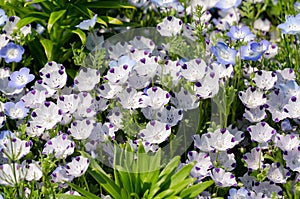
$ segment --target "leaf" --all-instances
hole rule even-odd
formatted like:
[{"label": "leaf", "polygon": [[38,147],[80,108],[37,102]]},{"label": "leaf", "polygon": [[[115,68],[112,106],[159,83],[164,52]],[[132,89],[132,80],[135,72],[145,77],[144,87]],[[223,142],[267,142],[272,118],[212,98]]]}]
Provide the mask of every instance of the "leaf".
[{"label": "leaf", "polygon": [[90,161],[89,167],[94,171],[99,172],[97,173],[101,173],[105,175],[109,178],[110,177],[100,166],[96,161],[94,158],[93,158],[87,153],[83,151],[79,151],[80,154],[84,157],[89,159]]},{"label": "leaf", "polygon": [[26,2],[24,5],[24,7],[25,7],[32,4],[40,3],[45,1],[47,0],[31,0],[30,2]]},{"label": "leaf", "polygon": [[99,197],[87,191],[72,183],[69,183],[67,182],[68,185],[78,192],[84,196],[85,196],[90,199],[100,199]]},{"label": "leaf", "polygon": [[120,187],[117,186],[112,179],[108,178],[107,176],[102,173],[98,173],[94,171],[88,170],[88,173],[98,182],[100,186],[104,188],[112,197],[116,199],[120,198],[121,199],[120,193],[121,191]]},{"label": "leaf", "polygon": [[27,15],[21,19],[20,19],[16,25],[19,29],[20,28],[24,26],[33,22],[44,22],[42,21],[47,20],[48,16],[47,14],[39,12],[34,12]]},{"label": "leaf", "polygon": [[108,22],[110,24],[119,25],[123,25],[123,22],[116,18],[108,16],[100,16],[99,18],[106,22]]},{"label": "leaf", "polygon": [[61,11],[56,11],[51,13],[50,16],[47,27],[47,29],[48,32],[49,34],[54,24],[63,16],[66,11],[67,10],[59,10]]},{"label": "leaf", "polygon": [[55,195],[55,198],[58,199],[89,199],[87,197],[74,195],[64,194],[59,194]]},{"label": "leaf", "polygon": [[179,183],[180,184],[182,180],[187,179],[185,178],[189,177],[190,172],[194,165],[194,164],[189,163],[191,164],[188,164],[186,165],[178,171],[171,177],[171,181],[170,188],[174,187],[175,186]]},{"label": "leaf", "polygon": [[53,42],[51,40],[45,39],[41,39],[40,41],[44,49],[47,59],[47,61],[51,61],[52,59],[52,58]]},{"label": "leaf", "polygon": [[132,9],[136,9],[135,7],[129,4],[123,3],[121,3],[117,1],[95,1],[93,2],[85,2],[84,4],[80,4],[79,7],[80,7],[84,6],[82,7],[93,8],[100,8],[105,9],[109,8],[116,9],[123,8]]},{"label": "leaf", "polygon": [[82,44],[86,44],[86,35],[82,30],[78,28],[79,29],[73,30],[72,29],[72,33],[74,33],[78,35],[81,40]]},{"label": "leaf", "polygon": [[213,180],[212,180],[207,181],[203,182],[193,185],[192,186],[187,188],[180,193],[180,197],[183,198],[194,198],[201,193],[206,189],[215,183],[214,182]]},{"label": "leaf", "polygon": [[160,193],[156,196],[153,198],[156,199],[169,198],[175,191],[176,190],[168,189]]}]

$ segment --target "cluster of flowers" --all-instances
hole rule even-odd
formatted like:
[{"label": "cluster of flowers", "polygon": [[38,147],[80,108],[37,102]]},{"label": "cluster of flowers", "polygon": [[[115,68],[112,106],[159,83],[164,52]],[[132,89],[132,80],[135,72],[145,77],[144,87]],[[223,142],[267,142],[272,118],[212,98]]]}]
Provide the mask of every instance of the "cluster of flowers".
[{"label": "cluster of flowers", "polygon": [[[41,155],[61,160],[72,156],[76,148],[82,147],[96,159],[101,154],[100,146],[110,140],[116,140],[127,119],[124,113],[141,113],[147,122],[146,126],[128,140],[134,147],[141,143],[147,151],[156,152],[161,143],[169,140],[175,128],[189,110],[198,108],[200,100],[212,98],[233,74],[236,59],[256,61],[262,58],[270,59],[278,53],[278,47],[267,40],[255,41],[256,37],[247,26],[233,26],[233,22],[238,24],[240,16],[236,8],[242,1],[200,1],[205,10],[214,6],[220,9],[220,18],[213,20],[214,25],[221,30],[228,30],[225,34],[231,42],[222,40],[214,41],[210,34],[206,39],[206,52],[203,58],[172,60],[168,55],[167,44],[160,46],[150,39],[142,36],[136,36],[132,40],[111,45],[106,51],[110,60],[106,73],[92,68],[81,68],[74,80],[72,87],[67,86],[67,76],[65,66],[54,61],[48,62],[39,72],[39,77],[30,74],[30,70],[24,67],[16,71],[11,71],[7,68],[0,68],[0,90],[7,102],[0,102],[0,129],[11,120],[15,120],[18,126],[26,125],[24,132],[2,131],[0,135],[1,162],[0,171],[0,184],[13,187],[22,180],[30,181],[42,179],[43,171],[39,160],[26,159],[20,165],[19,163],[32,149],[33,143],[32,138],[39,137],[45,142]],[[246,198],[271,198],[274,193],[280,198],[283,194],[281,185],[292,177],[295,182],[300,181],[300,176],[294,174],[300,172],[299,155],[299,136],[290,121],[297,123],[300,116],[299,103],[299,87],[295,80],[296,76],[293,70],[288,68],[275,71],[259,70],[249,66],[244,72],[248,89],[239,93],[239,98],[245,106],[244,120],[248,121],[247,126],[239,129],[231,125],[226,128],[217,128],[210,132],[194,136],[195,150],[188,152],[187,162],[197,161],[190,174],[200,182],[210,176],[219,187],[237,187],[239,182],[244,186],[237,188],[230,188],[229,198],[241,197]],[[17,21],[18,17],[7,17],[4,13],[0,14],[0,24],[4,25],[1,37],[0,55],[7,63],[21,61],[24,48],[9,41]],[[69,163],[59,165],[51,174],[52,183],[58,183],[62,186],[85,173],[89,165],[90,160],[82,156],[75,156]],[[169,15],[157,27],[157,31],[163,36],[183,35],[195,41],[194,30],[196,24],[185,24],[178,18]],[[243,177],[235,178],[234,173],[237,168],[237,161],[232,149],[239,147],[250,148],[243,155],[246,171]],[[300,34],[299,15],[287,17],[286,22],[278,26],[286,34]],[[274,159],[269,163],[265,163],[266,155],[274,155],[275,150],[284,157],[282,163]],[[77,27],[88,30],[95,25],[97,14],[93,19],[84,22]],[[275,123],[281,122],[281,129],[277,130],[265,121],[268,111]],[[261,181],[250,173],[267,169],[267,178]],[[199,21],[209,28],[211,16],[208,10]],[[265,26],[266,21],[256,21],[257,29],[268,31]],[[191,14],[198,3],[193,0],[190,6]],[[170,77],[171,89],[166,86],[165,77]],[[171,6],[179,8],[178,1],[173,1]],[[105,113],[105,120],[99,121],[99,117]],[[56,128],[65,130],[50,134]],[[111,153],[111,148],[106,148],[104,152]],[[190,85],[190,89],[186,89],[183,84]],[[160,6],[160,1],[151,1]],[[249,139],[258,144],[249,143]],[[33,85],[29,89],[26,85]],[[81,143],[80,147],[74,144]],[[212,59],[214,54],[216,60]]]}]

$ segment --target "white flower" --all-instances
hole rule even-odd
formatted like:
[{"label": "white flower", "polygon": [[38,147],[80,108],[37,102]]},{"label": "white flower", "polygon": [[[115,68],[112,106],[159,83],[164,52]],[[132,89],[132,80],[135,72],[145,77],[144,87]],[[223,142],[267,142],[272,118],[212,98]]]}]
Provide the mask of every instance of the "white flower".
[{"label": "white flower", "polygon": [[52,61],[53,62],[48,62],[39,72],[40,75],[42,79],[43,84],[48,86],[52,89],[56,89],[63,88],[65,85],[67,81],[67,74],[65,70],[65,67],[61,64],[57,64],[56,62]]},{"label": "white flower", "polygon": [[15,187],[23,178],[23,175],[20,167],[21,166],[16,163],[14,164],[6,164],[0,165],[0,184],[4,185],[5,186]]},{"label": "white flower", "polygon": [[40,162],[36,162],[31,160],[25,160],[22,164],[22,171],[24,176],[27,181],[31,181],[35,180],[36,181],[40,179],[43,175],[42,169],[40,165],[41,164]]},{"label": "white flower", "polygon": [[259,122],[266,118],[267,118],[267,113],[266,115],[265,108],[263,107],[255,107],[257,108],[247,109],[246,107],[245,112],[243,115],[244,118],[253,123]]},{"label": "white flower", "polygon": [[47,141],[47,142],[44,146],[44,148],[42,152],[42,154],[46,154],[46,155],[50,154],[54,154],[55,157],[60,159],[64,159],[69,155],[71,155],[74,151],[75,145],[73,141],[69,140],[66,134],[61,134],[57,136]]},{"label": "white flower", "polygon": [[196,96],[192,94],[188,91],[181,87],[180,91],[178,93],[176,92],[172,93],[175,95],[171,97],[171,102],[176,108],[181,109],[185,111],[197,108],[199,106],[199,102],[196,101],[198,100]]},{"label": "white flower", "polygon": [[182,110],[178,109],[175,108],[171,106],[166,106],[168,107],[164,107],[156,113],[157,119],[158,121],[169,124],[170,126],[174,126],[178,124],[182,120],[183,116],[183,114]]},{"label": "white flower", "polygon": [[283,158],[286,162],[286,167],[287,167],[293,171],[300,172],[300,154],[299,150],[300,148],[298,146],[292,149],[293,150],[285,151],[283,154]]},{"label": "white flower", "polygon": [[209,170],[213,168],[213,165],[210,157],[209,154],[201,152],[191,151],[190,152],[189,150],[187,159],[188,157],[187,163],[195,161],[197,162],[190,172],[190,174],[192,177],[196,177],[199,181],[200,180],[210,175],[210,171]]},{"label": "white flower", "polygon": [[245,161],[249,170],[257,170],[258,168],[262,169],[263,168],[263,164],[264,158],[260,148],[253,148],[251,151],[251,152],[246,153],[243,157],[243,158]]},{"label": "white flower", "polygon": [[300,144],[299,135],[293,134],[287,135],[283,135],[277,134],[274,138],[275,145],[283,151],[289,151],[296,147],[300,146]]},{"label": "white flower", "polygon": [[147,89],[146,95],[147,93],[147,97],[145,97],[143,103],[146,105],[151,107],[151,108],[156,110],[161,108],[169,102],[170,98],[170,94],[166,91],[165,91],[159,87],[155,87],[157,86]]},{"label": "white flower", "polygon": [[256,85],[257,87],[261,89],[268,90],[272,88],[273,88],[276,83],[277,79],[277,77],[276,73],[271,71],[260,70],[256,72],[254,78],[252,80]]},{"label": "white flower", "polygon": [[167,16],[169,17],[164,18],[162,22],[158,24],[156,28],[161,35],[164,36],[170,36],[178,34],[181,31],[183,22],[179,19],[175,17],[171,16]]},{"label": "white flower", "polygon": [[115,98],[116,95],[123,90],[123,89],[122,85],[107,83],[105,83],[101,85],[97,88],[97,92],[99,95],[100,96],[107,99],[111,99]]},{"label": "white flower", "polygon": [[71,127],[68,130],[68,134],[70,134],[74,139],[79,140],[83,140],[89,137],[92,132],[92,131],[95,126],[95,121],[93,120],[87,119],[83,119],[85,120],[76,120],[71,123]]},{"label": "white flower", "polygon": [[199,59],[194,59],[187,62],[183,63],[181,67],[181,72],[182,76],[188,80],[189,81],[194,82],[199,81],[203,78],[206,73],[207,66],[205,62],[203,60]]},{"label": "white flower", "polygon": [[78,95],[78,96],[80,100],[77,108],[73,115],[75,118],[81,120],[85,118],[91,118],[95,116],[96,114],[95,110],[94,110],[92,105],[94,100],[91,95],[90,93],[86,92],[80,92]]},{"label": "white flower", "polygon": [[127,87],[129,88],[124,89],[122,92],[117,95],[117,99],[121,104],[124,109],[133,109],[142,108],[146,107],[146,104],[143,103],[146,96],[142,94],[144,93],[142,92],[137,92],[137,90],[133,88]]},{"label": "white flower", "polygon": [[218,186],[223,187],[237,186],[237,181],[236,183],[235,177],[232,173],[228,172],[221,168],[214,168],[211,172],[211,177],[215,182]]},{"label": "white flower", "polygon": [[196,96],[202,99],[212,98],[214,96],[218,93],[219,89],[219,77],[216,73],[212,71],[213,72],[209,72],[204,78],[199,81],[195,83],[194,90],[194,91],[196,94]]},{"label": "white flower", "polygon": [[42,90],[33,89],[21,98],[21,99],[25,104],[26,107],[34,108],[38,108],[40,105],[46,101],[46,91],[44,90],[40,91]]},{"label": "white flower", "polygon": [[3,157],[10,159],[11,161],[15,161],[20,159],[29,153],[32,145],[33,144],[32,141],[28,141],[22,140],[16,137],[10,137],[7,139],[1,140],[0,143],[0,148],[3,153]]},{"label": "white flower", "polygon": [[67,174],[75,177],[79,177],[83,175],[86,171],[89,165],[89,159],[82,156],[78,156],[74,158],[73,158],[71,162],[70,162],[65,165],[65,169]]},{"label": "white flower", "polygon": [[255,108],[259,106],[264,105],[266,102],[266,98],[263,92],[255,89],[256,88],[247,87],[249,88],[245,91],[247,92],[240,91],[239,93],[239,97],[243,104],[249,108]]},{"label": "white flower", "polygon": [[92,90],[95,86],[97,84],[100,82],[100,74],[98,70],[89,68],[82,68],[79,72],[79,73],[75,78],[74,82],[76,87],[80,92],[83,91],[88,91]]},{"label": "white flower", "polygon": [[53,183],[60,182],[60,183],[67,182],[71,182],[74,178],[74,176],[68,175],[66,172],[66,171],[65,167],[61,166],[59,166],[52,172],[51,177],[51,182]]},{"label": "white flower", "polygon": [[31,114],[31,119],[36,122],[36,124],[46,129],[50,129],[54,127],[56,124],[62,120],[62,111],[57,105],[52,102],[46,101],[37,108],[33,110],[33,111]]},{"label": "white flower", "polygon": [[79,105],[80,100],[78,95],[74,94],[69,94],[71,95],[62,95],[58,97],[57,102],[57,106],[61,109],[63,113],[70,113],[70,114],[74,113],[77,109]]},{"label": "white flower", "polygon": [[219,162],[222,167],[223,168],[227,171],[231,171],[236,168],[236,164],[235,155],[232,153],[228,153],[227,151],[217,152],[219,153],[210,152],[209,155],[210,157],[212,162]]},{"label": "white flower", "polygon": [[285,169],[279,162],[275,163],[272,163],[268,172],[268,179],[276,183],[278,183],[285,184],[287,179],[291,174],[289,171],[290,170]]},{"label": "white flower", "polygon": [[144,141],[151,143],[155,143],[159,144],[167,140],[171,133],[171,128],[168,124],[162,123],[158,121],[152,120],[146,125],[146,129],[141,130],[139,134],[143,140]]},{"label": "white flower", "polygon": [[262,143],[270,141],[275,134],[276,132],[276,130],[269,126],[269,124],[265,122],[260,122],[255,125],[249,126],[247,129],[249,132],[251,136],[251,139],[257,142]]}]

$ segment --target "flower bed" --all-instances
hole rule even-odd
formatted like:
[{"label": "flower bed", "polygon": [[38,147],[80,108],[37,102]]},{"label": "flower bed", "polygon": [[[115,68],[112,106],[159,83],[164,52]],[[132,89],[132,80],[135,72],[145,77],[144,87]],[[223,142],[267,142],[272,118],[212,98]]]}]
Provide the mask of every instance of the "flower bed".
[{"label": "flower bed", "polygon": [[299,85],[299,65],[300,3],[292,1],[261,1],[221,0],[161,1],[157,0],[143,1],[101,1],[33,0],[29,1],[5,1],[0,4],[0,163],[0,198],[149,198],[295,198],[299,197],[300,148],[299,127],[300,122]]}]

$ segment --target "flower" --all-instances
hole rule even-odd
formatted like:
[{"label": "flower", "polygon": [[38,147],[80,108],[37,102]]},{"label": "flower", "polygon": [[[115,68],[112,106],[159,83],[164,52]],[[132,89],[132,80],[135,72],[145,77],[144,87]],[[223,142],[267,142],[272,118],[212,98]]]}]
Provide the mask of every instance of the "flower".
[{"label": "flower", "polygon": [[146,93],[147,97],[148,98],[144,98],[144,102],[143,103],[148,106],[149,106],[153,109],[158,110],[156,109],[160,109],[170,101],[170,94],[166,91],[160,88],[155,86],[148,89]]},{"label": "flower", "polygon": [[220,9],[225,10],[232,8],[235,8],[239,6],[242,1],[243,0],[219,0],[215,5],[215,7]]},{"label": "flower", "polygon": [[215,182],[218,186],[223,187],[237,186],[237,181],[236,183],[235,177],[232,173],[228,172],[221,168],[214,168],[211,172],[211,177]]},{"label": "flower", "polygon": [[159,120],[161,122],[169,124],[170,126],[174,126],[178,124],[182,120],[183,116],[183,114],[182,110],[174,108],[173,106],[166,106],[168,107],[164,107],[156,113],[157,120]]},{"label": "flower", "polygon": [[13,42],[9,42],[7,45],[0,49],[0,57],[4,59],[6,63],[16,62],[20,62],[22,60],[22,56],[24,52],[24,48],[21,46],[14,44]]},{"label": "flower", "polygon": [[74,82],[76,87],[79,91],[88,91],[92,90],[95,86],[97,84],[100,82],[100,74],[98,70],[89,68],[82,68],[79,72],[79,73],[75,78]]},{"label": "flower", "polygon": [[236,199],[241,198],[246,199],[250,199],[252,198],[248,195],[249,193],[249,192],[245,187],[241,187],[240,189],[231,188],[229,191],[229,195],[227,199]]},{"label": "flower", "polygon": [[29,109],[25,107],[25,103],[22,101],[20,101],[16,103],[10,102],[6,102],[4,105],[4,110],[5,114],[11,118],[12,119],[22,119],[26,117],[29,111]]},{"label": "flower", "polygon": [[146,125],[146,129],[141,130],[139,134],[140,136],[143,140],[144,141],[151,143],[155,143],[159,144],[167,140],[171,133],[171,129],[170,125],[157,121],[153,120]]},{"label": "flower", "polygon": [[268,90],[272,88],[273,88],[277,81],[277,77],[276,73],[271,71],[260,70],[256,72],[254,78],[252,79],[253,83],[255,83],[257,87],[264,90]]},{"label": "flower", "polygon": [[287,179],[291,174],[290,174],[289,170],[285,169],[279,162],[273,163],[272,163],[268,172],[268,179],[276,183],[280,183],[285,184]]},{"label": "flower", "polygon": [[264,93],[263,92],[251,87],[247,87],[249,88],[245,91],[247,92],[242,91],[238,92],[240,93],[238,94],[240,99],[246,107],[251,108],[255,108],[265,104],[266,102],[266,97]]},{"label": "flower", "polygon": [[70,162],[65,165],[65,169],[67,174],[75,177],[79,177],[83,175],[86,171],[88,167],[90,162],[89,159],[82,156],[78,156],[74,158],[73,158],[71,162]]},{"label": "flower", "polygon": [[243,156],[244,161],[246,162],[247,166],[250,171],[253,170],[257,170],[258,168],[262,169],[263,168],[263,164],[264,158],[262,152],[260,148],[256,147],[256,148],[251,149],[251,151],[247,153]]},{"label": "flower", "polygon": [[186,79],[191,82],[200,81],[204,76],[206,72],[205,72],[207,68],[206,62],[200,59],[194,59],[187,62],[183,63],[181,67],[181,75]]},{"label": "flower", "polygon": [[282,34],[290,34],[295,35],[300,33],[300,13],[295,16],[289,16],[287,17],[285,22],[278,25],[279,26],[277,26],[280,30],[281,28]]},{"label": "flower", "polygon": [[11,161],[15,161],[20,159],[24,156],[28,154],[32,145],[32,141],[28,141],[22,140],[16,137],[8,137],[8,139],[6,139],[6,138],[0,141],[0,147],[3,154],[3,157],[10,159]]},{"label": "flower", "polygon": [[211,49],[212,53],[216,56],[218,62],[225,65],[228,64],[236,65],[235,64],[235,62],[237,51],[233,49],[228,47],[225,43],[221,42],[218,42],[216,46],[212,46]]},{"label": "flower", "polygon": [[251,136],[251,139],[257,142],[262,143],[270,141],[273,136],[275,135],[276,131],[276,130],[269,126],[269,124],[265,122],[260,122],[255,125],[249,126],[247,129],[249,132]]},{"label": "flower", "polygon": [[183,22],[179,19],[175,17],[171,16],[167,16],[169,17],[164,18],[162,22],[158,24],[156,28],[159,33],[163,36],[171,36],[176,35],[181,32]]},{"label": "flower", "polygon": [[48,155],[50,154],[54,154],[55,157],[59,159],[64,159],[69,155],[71,155],[74,151],[75,145],[74,141],[69,140],[67,135],[65,134],[61,134],[57,136],[47,141],[47,142],[44,146],[44,148],[42,152],[42,154]]},{"label": "flower", "polygon": [[7,15],[6,15],[4,10],[0,8],[0,26],[3,26],[7,20],[8,19]]},{"label": "flower", "polygon": [[12,164],[4,164],[0,165],[0,184],[7,186],[13,187],[20,182],[23,178],[23,176],[20,165],[19,165],[16,163]]},{"label": "flower", "polygon": [[31,181],[35,180],[36,181],[40,179],[43,175],[42,168],[41,169],[41,164],[42,163],[31,160],[25,160],[22,164],[22,168],[23,174],[25,178],[27,181]]},{"label": "flower", "polygon": [[32,111],[31,116],[32,121],[35,121],[37,125],[46,129],[49,129],[53,128],[56,124],[62,120],[62,110],[53,102],[46,101],[37,108]]},{"label": "flower", "polygon": [[244,26],[240,28],[236,26],[232,26],[231,28],[230,26],[230,31],[225,34],[233,40],[237,40],[250,41],[255,38],[255,36],[250,30],[248,26]]},{"label": "flower", "polygon": [[84,120],[76,120],[71,123],[71,128],[68,129],[68,134],[70,134],[74,139],[79,140],[83,140],[89,137],[92,132],[92,131],[95,126],[95,121],[93,120],[86,119]]},{"label": "flower", "polygon": [[92,29],[95,25],[97,20],[97,14],[95,14],[92,18],[87,20],[84,20],[80,23],[81,24],[74,26],[83,30],[88,30]]},{"label": "flower", "polygon": [[27,68],[23,67],[18,71],[13,72],[10,76],[10,81],[8,82],[8,86],[18,89],[22,89],[23,88],[30,82],[35,78],[35,76],[31,74],[29,74],[30,70]]},{"label": "flower", "polygon": [[41,75],[42,80],[42,84],[45,85],[51,89],[55,89],[53,90],[59,89],[64,87],[67,81],[67,74],[65,70],[65,67],[61,64],[55,63],[57,62],[51,61],[53,62],[48,62],[39,72],[40,77]]}]

